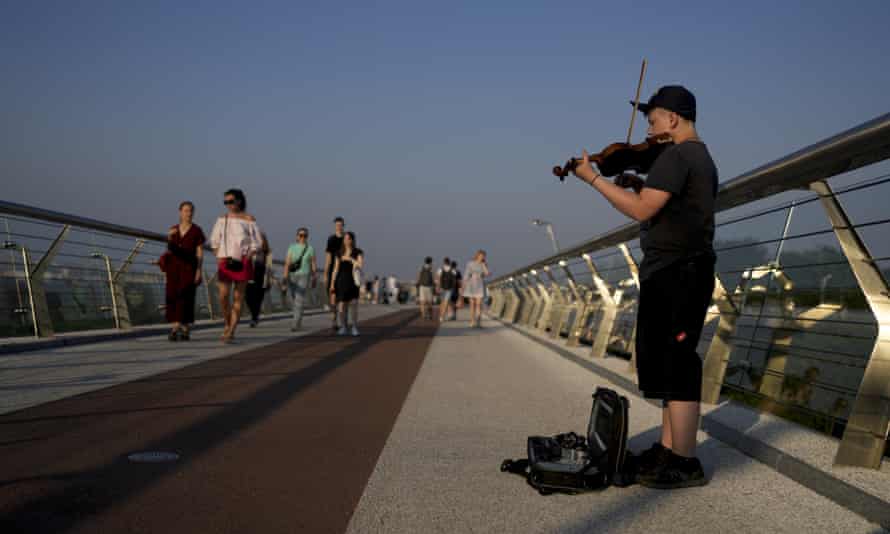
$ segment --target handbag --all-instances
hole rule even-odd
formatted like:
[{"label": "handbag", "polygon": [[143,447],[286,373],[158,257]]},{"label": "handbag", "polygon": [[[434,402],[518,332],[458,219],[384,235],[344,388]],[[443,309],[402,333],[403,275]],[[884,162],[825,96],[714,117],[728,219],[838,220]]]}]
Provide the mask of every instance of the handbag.
[{"label": "handbag", "polygon": [[[233,258],[227,258],[225,265],[227,270],[233,272],[239,272],[243,270],[244,266],[243,262],[241,260]],[[227,243],[227,239],[228,235],[227,231],[228,219],[228,215],[225,216],[224,235],[224,243],[228,244]]]},{"label": "handbag", "polygon": [[159,267],[162,272],[166,272],[169,262],[172,257],[172,253],[166,250],[160,257],[157,263]]},{"label": "handbag", "polygon": [[290,264],[289,268],[289,272],[295,272],[301,269],[302,264],[302,260],[306,253],[308,249],[308,243],[304,248],[302,252],[295,262]]},{"label": "handbag", "polygon": [[226,262],[226,269],[231,272],[238,272],[242,271],[244,266],[242,260],[237,260],[233,258],[228,258]]},{"label": "handbag", "polygon": [[353,265],[353,282],[355,283],[356,287],[361,288],[362,284],[362,273],[361,269]]}]

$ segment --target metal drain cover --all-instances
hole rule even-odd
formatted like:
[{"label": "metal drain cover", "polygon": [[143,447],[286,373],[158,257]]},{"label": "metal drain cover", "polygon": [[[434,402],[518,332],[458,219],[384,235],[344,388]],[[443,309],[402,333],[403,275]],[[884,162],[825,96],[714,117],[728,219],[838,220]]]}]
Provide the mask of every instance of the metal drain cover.
[{"label": "metal drain cover", "polygon": [[177,461],[180,457],[178,453],[159,451],[148,451],[144,452],[138,452],[127,455],[128,460],[135,463],[164,463]]}]

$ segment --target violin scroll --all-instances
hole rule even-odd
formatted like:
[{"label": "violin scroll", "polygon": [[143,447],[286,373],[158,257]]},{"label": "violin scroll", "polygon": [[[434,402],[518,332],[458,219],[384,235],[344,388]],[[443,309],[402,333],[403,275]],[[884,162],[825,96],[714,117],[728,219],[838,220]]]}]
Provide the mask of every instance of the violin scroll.
[{"label": "violin scroll", "polygon": [[576,169],[581,160],[576,158],[572,158],[565,163],[562,167],[558,166],[554,166],[552,170],[553,174],[561,180],[559,181],[564,181],[567,176]]}]

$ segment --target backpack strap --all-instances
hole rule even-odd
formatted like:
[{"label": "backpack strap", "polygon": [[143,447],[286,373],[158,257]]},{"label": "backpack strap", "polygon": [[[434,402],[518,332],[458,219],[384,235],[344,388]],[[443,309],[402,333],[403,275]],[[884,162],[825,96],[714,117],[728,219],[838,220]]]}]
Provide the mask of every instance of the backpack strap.
[{"label": "backpack strap", "polygon": [[528,459],[522,458],[524,459],[505,459],[502,463],[500,469],[502,472],[506,472],[523,476],[523,477],[527,477],[530,464]]}]

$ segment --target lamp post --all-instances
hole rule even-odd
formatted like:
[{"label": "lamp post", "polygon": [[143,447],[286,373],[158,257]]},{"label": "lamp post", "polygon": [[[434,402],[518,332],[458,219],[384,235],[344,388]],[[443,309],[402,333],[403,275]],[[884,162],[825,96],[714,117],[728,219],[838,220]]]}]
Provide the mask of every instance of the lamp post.
[{"label": "lamp post", "polygon": [[550,222],[539,219],[534,219],[530,222],[535,226],[544,226],[551,240],[555,253],[559,253],[560,249],[556,238],[553,229],[552,225]]}]

